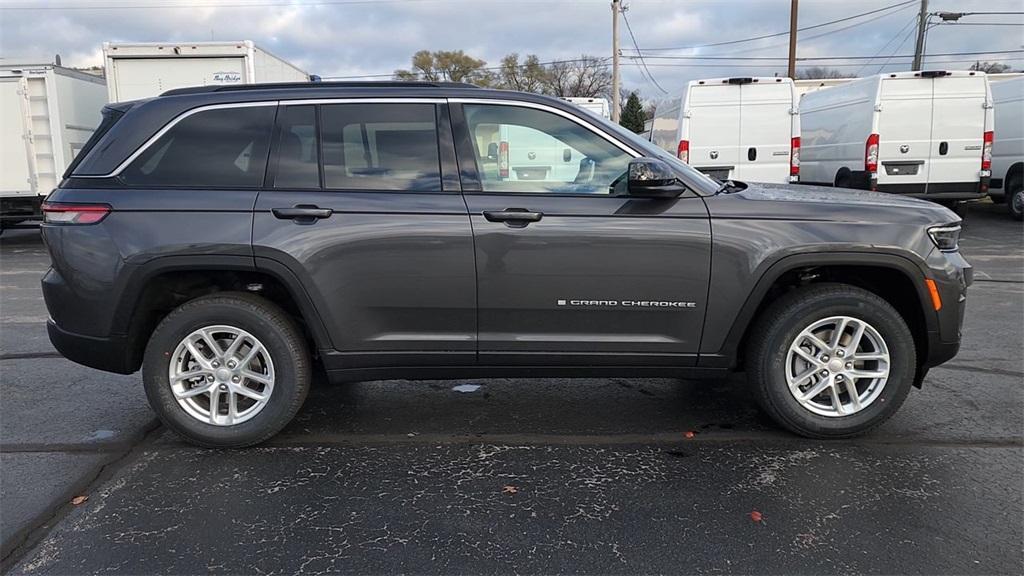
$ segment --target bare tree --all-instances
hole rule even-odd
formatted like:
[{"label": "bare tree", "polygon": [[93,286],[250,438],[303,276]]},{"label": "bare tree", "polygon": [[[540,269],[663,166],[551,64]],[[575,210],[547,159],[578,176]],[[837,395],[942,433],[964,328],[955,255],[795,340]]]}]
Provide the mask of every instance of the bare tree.
[{"label": "bare tree", "polygon": [[814,66],[799,70],[797,73],[797,79],[829,79],[850,78],[854,77],[853,75],[835,68],[820,66]]},{"label": "bare tree", "polygon": [[399,80],[420,80],[432,82],[444,81],[459,82],[467,82],[482,85],[490,85],[493,76],[485,69],[486,62],[472,57],[466,54],[462,50],[452,51],[434,51],[422,50],[415,53],[412,58],[411,69],[402,69],[394,71],[394,79]]},{"label": "bare tree", "polygon": [[1013,71],[1011,66],[995,62],[978,61],[971,65],[970,70],[975,71],[981,71],[987,74],[992,74],[1009,72]]},{"label": "bare tree", "polygon": [[577,59],[555,62],[547,66],[546,92],[556,96],[565,97],[569,96],[588,97],[610,96],[612,84],[611,70],[605,59],[597,56],[582,55]]}]

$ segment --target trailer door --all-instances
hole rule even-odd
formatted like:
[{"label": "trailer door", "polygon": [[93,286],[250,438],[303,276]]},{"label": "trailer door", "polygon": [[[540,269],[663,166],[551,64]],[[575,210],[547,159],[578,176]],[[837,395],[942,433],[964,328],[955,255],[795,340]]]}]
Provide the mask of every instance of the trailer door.
[{"label": "trailer door", "polygon": [[740,146],[740,85],[703,85],[691,87],[684,111],[684,124],[688,124],[688,130],[684,130],[683,139],[689,142],[689,164],[703,172],[722,180],[734,177],[734,171],[739,166]]},{"label": "trailer door", "polygon": [[979,178],[985,122],[986,79],[982,76],[966,76],[962,77],[941,77],[933,79],[932,142],[931,140],[929,182],[934,184],[976,182]]},{"label": "trailer door", "polygon": [[3,196],[28,195],[32,193],[29,159],[29,143],[25,138],[26,134],[27,100],[21,93],[23,83],[20,78],[2,78],[0,82],[0,160],[0,192]]},{"label": "trailer door", "polygon": [[793,118],[791,112],[793,105],[792,87],[788,84],[773,82],[741,85],[740,90],[741,101],[740,112],[739,162],[735,176],[743,181],[787,183],[790,175],[790,161]]},{"label": "trailer door", "polygon": [[[932,80],[917,78],[884,78],[881,82],[881,110],[878,123],[879,151],[878,183],[889,185],[920,185],[925,192],[929,180],[932,114]],[[863,155],[863,144],[860,149]]]},{"label": "trailer door", "polygon": [[153,97],[171,89],[196,86],[248,83],[244,57],[219,57],[185,58],[163,57],[161,58],[117,58],[113,60],[112,80],[115,87],[114,102]]}]

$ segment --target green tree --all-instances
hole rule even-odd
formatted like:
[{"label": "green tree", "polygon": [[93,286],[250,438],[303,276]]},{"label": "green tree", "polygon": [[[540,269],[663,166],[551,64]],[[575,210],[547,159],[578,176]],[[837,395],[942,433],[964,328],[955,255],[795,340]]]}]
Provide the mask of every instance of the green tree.
[{"label": "green tree", "polygon": [[408,81],[417,80],[433,82],[445,81],[474,83],[480,85],[491,85],[493,76],[485,69],[487,62],[472,57],[466,54],[462,50],[452,51],[436,51],[420,50],[413,55],[410,69],[401,69],[394,72],[394,79]]},{"label": "green tree", "polygon": [[638,134],[643,132],[646,116],[640,99],[636,92],[631,92],[622,111],[620,119],[620,124],[624,127]]},{"label": "green tree", "polygon": [[1012,72],[1012,66],[1007,65],[996,62],[978,61],[970,66],[969,70],[980,71],[990,74]]}]

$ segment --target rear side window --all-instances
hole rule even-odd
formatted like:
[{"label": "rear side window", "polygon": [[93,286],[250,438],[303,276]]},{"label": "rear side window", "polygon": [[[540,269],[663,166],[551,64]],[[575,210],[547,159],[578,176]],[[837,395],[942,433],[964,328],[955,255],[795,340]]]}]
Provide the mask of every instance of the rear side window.
[{"label": "rear side window", "polygon": [[95,146],[99,141],[121,118],[125,113],[121,110],[105,107],[101,110],[102,118],[101,122],[78,152],[74,153],[72,161],[68,166],[63,175],[64,179],[70,177],[81,162],[85,157]]},{"label": "rear side window", "polygon": [[278,114],[278,130],[275,147],[275,154],[277,161],[277,168],[274,183],[274,188],[320,188],[320,175],[318,157],[316,107],[311,105],[282,106]]},{"label": "rear side window", "polygon": [[322,147],[325,188],[355,190],[394,190],[436,192],[441,191],[441,181],[435,105],[431,104],[374,104],[334,104],[321,106]]},{"label": "rear side window", "polygon": [[257,188],[262,185],[276,109],[274,106],[247,106],[205,110],[185,117],[154,142],[126,168],[122,175],[124,182],[130,186],[159,187]]}]

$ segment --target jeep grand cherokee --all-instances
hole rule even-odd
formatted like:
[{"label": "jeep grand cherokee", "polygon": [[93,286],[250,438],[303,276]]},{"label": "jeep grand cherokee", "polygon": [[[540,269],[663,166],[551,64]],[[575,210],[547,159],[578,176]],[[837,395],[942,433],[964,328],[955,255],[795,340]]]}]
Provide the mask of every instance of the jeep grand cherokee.
[{"label": "jeep grand cherokee", "polygon": [[[175,90],[153,99],[108,105],[104,122],[46,201],[43,234],[53,264],[42,280],[52,342],[63,355],[86,366],[126,374],[141,370],[148,399],[168,428],[204,446],[246,446],[266,440],[287,424],[303,403],[315,364],[333,380],[510,376],[724,376],[728,371],[746,370],[758,403],[784,428],[810,437],[845,437],[864,432],[889,418],[930,369],[956,354],[971,269],[958,252],[959,219],[936,204],[875,193],[717,182],[616,125],[555,98],[455,85],[407,82],[212,87]],[[516,166],[517,159],[539,157],[552,166]]]}]

